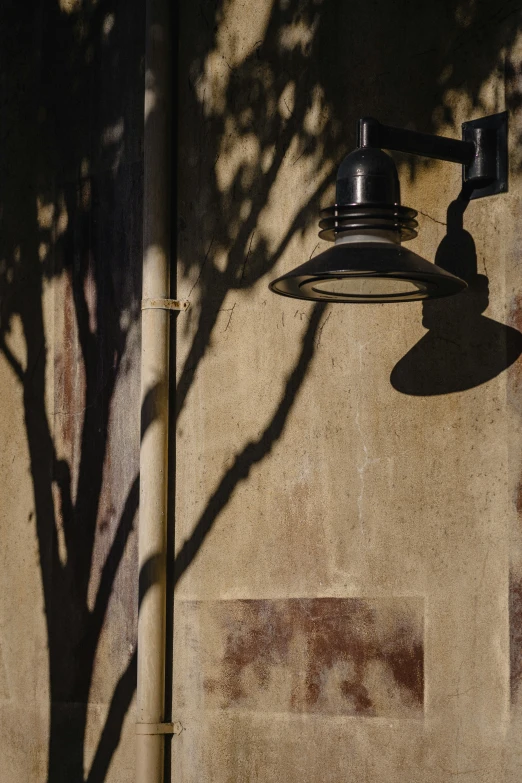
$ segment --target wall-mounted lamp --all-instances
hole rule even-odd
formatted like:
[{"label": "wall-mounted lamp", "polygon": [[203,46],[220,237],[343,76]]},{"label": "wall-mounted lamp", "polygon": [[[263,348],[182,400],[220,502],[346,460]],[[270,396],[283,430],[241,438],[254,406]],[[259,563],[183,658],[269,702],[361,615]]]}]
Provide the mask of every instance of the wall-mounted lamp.
[{"label": "wall-mounted lamp", "polygon": [[370,117],[358,120],[357,139],[358,147],[343,160],[337,174],[335,206],[322,210],[319,237],[334,242],[334,246],[269,284],[272,291],[285,296],[315,301],[380,303],[422,300],[455,294],[467,287],[464,281],[401,246],[401,242],[417,236],[416,210],[401,206],[399,181],[395,163],[381,148],[419,155],[462,164],[464,185],[472,199],[507,192],[507,112],[463,123],[463,140],[453,139],[385,126]]}]

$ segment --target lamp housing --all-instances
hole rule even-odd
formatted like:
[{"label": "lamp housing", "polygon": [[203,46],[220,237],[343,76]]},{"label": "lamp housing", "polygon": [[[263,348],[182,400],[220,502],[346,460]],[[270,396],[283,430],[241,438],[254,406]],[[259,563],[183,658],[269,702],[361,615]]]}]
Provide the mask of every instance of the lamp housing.
[{"label": "lamp housing", "polygon": [[360,120],[358,126],[358,148],[346,156],[338,170],[336,185],[336,205],[321,211],[319,236],[334,243],[332,247],[272,282],[269,287],[273,292],[290,297],[315,301],[374,303],[415,301],[452,295],[468,287],[465,281],[404,248],[401,243],[417,236],[416,211],[401,205],[399,179],[394,161],[381,147],[462,163],[465,187],[477,197],[507,191],[507,119],[504,113],[464,124],[464,141],[383,126],[371,117]]}]

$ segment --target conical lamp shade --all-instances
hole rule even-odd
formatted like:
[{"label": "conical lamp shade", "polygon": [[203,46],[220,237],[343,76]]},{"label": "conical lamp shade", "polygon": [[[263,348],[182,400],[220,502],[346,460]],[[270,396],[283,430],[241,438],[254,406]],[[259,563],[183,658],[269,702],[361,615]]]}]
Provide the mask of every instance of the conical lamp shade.
[{"label": "conical lamp shade", "polygon": [[354,238],[345,243],[340,242],[295,269],[272,282],[269,287],[274,292],[290,297],[315,301],[375,303],[414,301],[451,295],[457,293],[467,287],[464,281],[394,242],[383,240],[372,241],[369,235],[358,241]]}]

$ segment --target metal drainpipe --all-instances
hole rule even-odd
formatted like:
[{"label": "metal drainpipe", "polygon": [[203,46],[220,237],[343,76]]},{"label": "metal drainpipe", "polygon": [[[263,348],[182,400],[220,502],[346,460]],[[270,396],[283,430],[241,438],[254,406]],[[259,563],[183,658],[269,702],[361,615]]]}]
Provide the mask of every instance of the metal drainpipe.
[{"label": "metal drainpipe", "polygon": [[166,539],[167,517],[169,381],[169,330],[170,260],[169,167],[170,39],[168,0],[146,0],[145,103],[143,213],[143,252],[141,386],[142,419],[143,425],[140,458],[139,562],[141,600],[138,623],[136,761],[136,783],[163,783],[164,771],[165,733],[169,733],[169,725],[164,723],[165,692],[166,610]]}]

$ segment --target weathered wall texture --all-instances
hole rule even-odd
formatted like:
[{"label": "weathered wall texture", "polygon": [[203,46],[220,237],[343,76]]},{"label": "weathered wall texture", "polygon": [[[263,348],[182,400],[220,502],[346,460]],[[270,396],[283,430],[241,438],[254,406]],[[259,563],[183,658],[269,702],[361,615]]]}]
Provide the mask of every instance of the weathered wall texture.
[{"label": "weathered wall texture", "polygon": [[[522,424],[520,251],[522,102],[522,3],[337,0],[189,0],[180,3],[179,40],[178,290],[193,306],[177,319],[176,459],[170,470],[176,531],[173,714],[185,730],[172,740],[172,779],[180,783],[294,783],[449,783],[457,778],[480,783],[518,783],[522,761]],[[139,304],[140,300],[144,3],[115,0],[43,0],[29,4],[6,0],[0,8],[0,553],[0,783],[121,783],[132,779],[137,599],[136,525],[139,436]],[[319,209],[333,201],[335,168],[354,143],[355,119],[369,113],[388,123],[458,136],[461,121],[506,108],[510,113],[511,175],[509,194],[462,207],[458,166],[397,156],[405,204],[420,210],[420,234],[410,247],[467,277],[469,290],[453,300],[411,305],[317,307],[270,295],[267,282],[324,247],[316,235]]]},{"label": "weathered wall texture", "polygon": [[[180,61],[179,256],[178,296],[190,298],[193,308],[178,320],[178,406],[174,716],[185,728],[173,742],[176,781],[246,781],[448,783],[458,778],[480,783],[513,783],[520,779],[522,714],[522,593],[520,361],[522,327],[520,281],[522,15],[519,2],[265,2],[183,3]],[[335,167],[354,144],[355,120],[365,113],[392,124],[459,137],[461,121],[506,109],[510,112],[511,176],[509,194],[464,205],[459,201],[460,171],[456,165],[397,156],[405,205],[419,209],[420,235],[409,247],[468,279],[469,291],[452,300],[424,304],[316,306],[271,295],[267,282],[325,247],[316,237],[319,207],[332,203]]]},{"label": "weathered wall texture", "polygon": [[0,613],[0,776],[1,783],[71,783],[132,780],[134,763],[134,730],[131,706],[135,685],[135,644],[138,589],[135,522],[138,498],[139,414],[139,320],[142,208],[142,152],[144,7],[142,3],[60,0],[27,4],[8,0],[0,8],[0,394],[0,522],[1,526]]}]

